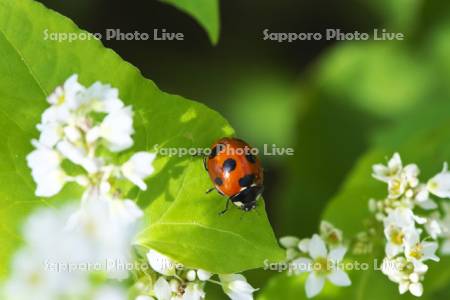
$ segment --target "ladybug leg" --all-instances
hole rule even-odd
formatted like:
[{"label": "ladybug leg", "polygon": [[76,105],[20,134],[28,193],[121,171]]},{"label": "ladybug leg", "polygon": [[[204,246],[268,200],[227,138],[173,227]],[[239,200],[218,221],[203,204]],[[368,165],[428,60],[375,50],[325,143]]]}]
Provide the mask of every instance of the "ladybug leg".
[{"label": "ladybug leg", "polygon": [[206,191],[206,194],[208,194],[217,188],[213,187],[211,188]]},{"label": "ladybug leg", "polygon": [[207,157],[205,154],[203,157],[203,165],[206,171],[208,171],[207,165],[206,160],[207,162]]},{"label": "ladybug leg", "polygon": [[219,215],[223,215],[224,213],[228,211],[229,207],[229,203],[231,202],[231,198],[228,198],[226,204],[225,209],[219,213]]}]

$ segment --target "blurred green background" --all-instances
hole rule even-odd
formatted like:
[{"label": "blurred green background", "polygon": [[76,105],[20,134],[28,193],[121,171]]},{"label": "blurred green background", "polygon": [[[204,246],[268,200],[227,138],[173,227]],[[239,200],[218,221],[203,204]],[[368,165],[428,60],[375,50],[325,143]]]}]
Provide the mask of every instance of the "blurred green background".
[{"label": "blurred green background", "polygon": [[[265,169],[266,185],[265,198],[270,219],[277,236],[294,235],[305,237],[316,231],[322,211],[329,199],[335,194],[360,155],[369,147],[375,135],[390,128],[408,116],[427,107],[437,106],[449,99],[450,93],[450,1],[398,0],[350,0],[346,1],[318,0],[243,1],[227,0],[221,2],[221,32],[218,46],[212,46],[202,28],[191,17],[160,1],[42,0],[44,4],[71,18],[82,28],[92,32],[104,33],[107,28],[118,28],[123,32],[150,32],[155,28],[164,28],[171,32],[183,32],[186,41],[104,41],[105,45],[115,50],[126,60],[137,66],[146,77],[152,79],[162,90],[202,102],[224,115],[231,123],[240,137],[257,147],[274,144],[280,147],[293,147],[296,155],[279,157],[267,156],[262,157]],[[328,28],[338,28],[345,32],[372,32],[375,28],[404,33],[405,41],[300,41],[280,43],[273,41],[264,41],[262,31],[267,28],[272,32],[324,32]],[[262,287],[273,273],[252,270],[248,275],[255,286]]]}]

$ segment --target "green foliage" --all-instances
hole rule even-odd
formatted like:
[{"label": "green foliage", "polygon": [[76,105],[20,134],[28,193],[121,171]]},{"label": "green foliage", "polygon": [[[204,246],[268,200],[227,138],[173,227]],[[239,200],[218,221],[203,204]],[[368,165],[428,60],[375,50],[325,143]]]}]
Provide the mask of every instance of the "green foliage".
[{"label": "green foliage", "polygon": [[372,42],[351,42],[343,43],[329,51],[320,63],[318,72],[316,75],[318,88],[338,99],[348,102],[380,117],[394,118],[405,111],[409,110],[416,105],[427,98],[430,92],[436,85],[432,78],[432,70],[428,62],[421,53],[411,49],[400,42],[392,42],[374,41]]},{"label": "green foliage", "polygon": [[202,26],[207,33],[212,44],[216,45],[219,39],[220,24],[219,0],[160,0],[174,6],[191,16]]},{"label": "green foliage", "polygon": [[[34,127],[40,120],[40,115],[47,105],[45,99],[47,95],[73,73],[80,73],[80,81],[87,85],[98,80],[119,88],[121,97],[126,104],[132,104],[135,112],[135,145],[131,151],[144,150],[153,151],[155,145],[167,147],[207,147],[217,138],[232,134],[233,130],[220,115],[201,104],[161,92],[152,81],[144,79],[136,68],[125,62],[115,52],[104,48],[100,42],[93,40],[79,40],[70,43],[44,40],[44,31],[84,34],[73,22],[47,9],[40,4],[27,0],[0,0],[0,89],[0,135],[2,142],[0,146],[0,235],[1,239],[0,260],[0,277],[6,276],[8,261],[20,241],[20,226],[25,216],[37,205],[57,206],[63,198],[75,199],[80,196],[80,190],[73,185],[68,185],[60,196],[50,199],[39,199],[34,196],[34,185],[25,158],[32,149],[30,140],[38,135]],[[156,162],[156,174],[148,182],[149,190],[144,193],[131,192],[146,211],[146,221],[153,223],[142,236],[146,243],[168,254],[174,259],[194,267],[202,267],[216,272],[241,270],[261,266],[264,258],[278,260],[282,256],[265,215],[263,204],[257,211],[243,216],[236,209],[221,217],[217,214],[225,203],[225,199],[216,195],[205,196],[204,191],[211,186],[199,158],[185,157],[160,157]],[[225,252],[233,244],[233,251]]]},{"label": "green foliage", "polygon": [[419,20],[419,17],[424,4],[427,1],[421,0],[405,0],[391,1],[387,0],[373,1],[362,0],[365,2],[372,8],[374,12],[378,14],[382,19],[386,27],[395,30],[404,32],[407,31],[409,32],[416,27]]},{"label": "green foliage", "polygon": [[[351,168],[356,158],[365,151],[368,143],[368,134],[377,122],[374,118],[365,112],[347,105],[342,105],[320,91],[309,89],[304,84],[301,96],[305,108],[300,117],[296,128],[295,155],[286,158],[287,172],[283,175],[285,179],[281,181],[278,192],[282,200],[277,203],[276,211],[279,222],[278,232],[283,235],[287,234],[301,236],[309,235],[317,231],[318,222],[321,213],[330,198],[336,193],[346,174]],[[301,227],[299,221],[299,214],[301,214]]]},{"label": "green foliage", "polygon": [[[392,126],[378,135],[372,148],[363,155],[351,172],[340,190],[327,206],[323,214],[322,219],[329,221],[342,230],[348,239],[365,229],[364,224],[371,216],[368,207],[368,199],[385,197],[387,190],[386,185],[373,179],[371,175],[371,169],[373,164],[386,161],[397,150],[401,155],[404,163],[417,163],[421,170],[421,180],[426,180],[440,171],[444,161],[448,161],[450,156],[450,122],[448,118],[450,103],[445,101],[436,106],[422,105],[417,111],[402,119],[398,126]],[[370,268],[366,271],[354,271],[349,274],[352,281],[352,286],[347,288],[337,288],[328,284],[317,299],[396,299],[400,297],[395,283],[391,282],[380,271],[373,268],[375,258],[379,268],[383,255],[383,246],[377,246],[374,253],[370,255],[349,255],[349,259],[370,263]],[[443,257],[439,263],[430,263],[430,270],[425,277],[423,299],[441,299],[440,294],[445,294],[450,276],[450,261],[449,257]],[[260,299],[273,299],[274,295],[287,299],[301,299],[305,297],[304,290],[304,279],[297,277],[286,277],[286,275],[276,275],[262,292]],[[400,299],[414,299],[412,295],[403,295]]]}]

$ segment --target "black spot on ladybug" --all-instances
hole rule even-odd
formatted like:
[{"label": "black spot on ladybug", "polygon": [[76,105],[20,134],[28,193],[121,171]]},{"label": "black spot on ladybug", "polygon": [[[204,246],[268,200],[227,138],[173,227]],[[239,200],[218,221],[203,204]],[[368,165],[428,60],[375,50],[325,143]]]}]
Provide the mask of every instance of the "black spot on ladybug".
[{"label": "black spot on ladybug", "polygon": [[214,179],[215,184],[217,184],[219,186],[223,184],[223,182],[221,178],[217,177]]},{"label": "black spot on ladybug", "polygon": [[246,157],[247,161],[248,161],[253,164],[256,163],[256,159],[254,155],[252,154],[247,154]]},{"label": "black spot on ladybug", "polygon": [[234,159],[230,158],[229,158],[225,160],[223,164],[223,172],[224,172],[228,173],[233,171],[236,167],[236,161]]},{"label": "black spot on ladybug", "polygon": [[242,187],[247,187],[251,186],[254,181],[255,177],[255,175],[253,174],[249,174],[239,179],[239,185]]},{"label": "black spot on ladybug", "polygon": [[215,148],[214,146],[211,150],[211,153],[209,155],[209,159],[213,159],[218,153],[218,150],[216,145]]}]

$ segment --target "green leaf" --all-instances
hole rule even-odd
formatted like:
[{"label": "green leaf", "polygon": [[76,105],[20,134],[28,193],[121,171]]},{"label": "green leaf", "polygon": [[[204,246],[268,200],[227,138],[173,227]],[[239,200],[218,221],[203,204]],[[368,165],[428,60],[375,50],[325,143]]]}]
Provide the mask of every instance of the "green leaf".
[{"label": "green leaf", "polygon": [[[0,277],[7,275],[7,266],[13,252],[21,241],[20,227],[25,216],[34,208],[41,205],[56,206],[65,198],[77,199],[81,190],[69,184],[58,198],[40,199],[34,196],[34,185],[25,158],[32,149],[30,141],[38,135],[35,126],[40,121],[40,115],[47,106],[45,97],[73,73],[78,73],[83,84],[87,85],[100,81],[119,88],[120,96],[126,104],[132,104],[135,112],[135,144],[131,151],[146,150],[154,151],[155,144],[166,147],[208,147],[215,139],[234,133],[228,123],[216,112],[199,103],[161,92],[152,81],[145,79],[136,68],[122,60],[115,52],[104,48],[100,42],[95,40],[79,40],[68,43],[45,39],[46,34],[59,33],[86,34],[71,21],[36,2],[28,0],[0,0],[0,101],[0,171]],[[201,266],[212,271],[237,271],[262,265],[261,257],[278,260],[282,253],[279,249],[262,206],[255,212],[244,215],[235,210],[220,218],[217,214],[225,203],[225,199],[214,195],[205,196],[204,192],[210,185],[207,174],[202,168],[201,160],[190,156],[176,157],[160,157],[156,160],[156,174],[148,181],[149,191],[138,195],[138,201],[155,225],[146,231],[146,238],[158,249],[175,259],[193,266]],[[233,245],[233,251],[225,253],[225,246]],[[166,233],[164,223],[174,223]],[[179,224],[194,222],[185,226]],[[216,265],[220,262],[227,265]]]},{"label": "green leaf", "polygon": [[193,17],[204,29],[207,33],[212,44],[217,44],[219,38],[220,26],[219,0],[160,0],[163,2],[168,3],[174,6],[180,10]]},{"label": "green leaf", "polygon": [[400,114],[411,109],[420,103],[430,99],[426,98],[436,89],[437,81],[433,79],[433,69],[429,58],[416,49],[411,48],[399,42],[395,43],[391,41],[365,41],[361,42],[349,42],[340,44],[327,53],[320,62],[316,76],[317,87],[328,97],[348,102],[377,116],[394,119]]},{"label": "green leaf", "polygon": [[[228,273],[261,267],[266,259],[271,261],[283,259],[283,252],[276,251],[276,244],[269,225],[264,216],[264,209],[263,205],[248,214],[233,207],[224,216],[218,216],[219,211],[223,210],[226,199],[216,194],[205,196],[205,191],[211,184],[206,176],[198,176],[204,173],[203,166],[198,159],[181,163],[178,167],[184,166],[185,171],[179,174],[178,184],[170,184],[171,188],[165,194],[161,194],[158,188],[143,194],[140,199],[155,198],[150,208],[146,213],[150,220],[151,224],[142,234],[141,243],[178,259],[189,266],[214,271],[214,273]],[[154,181],[162,179],[157,176]],[[201,259],[205,256],[209,259]]]}]

